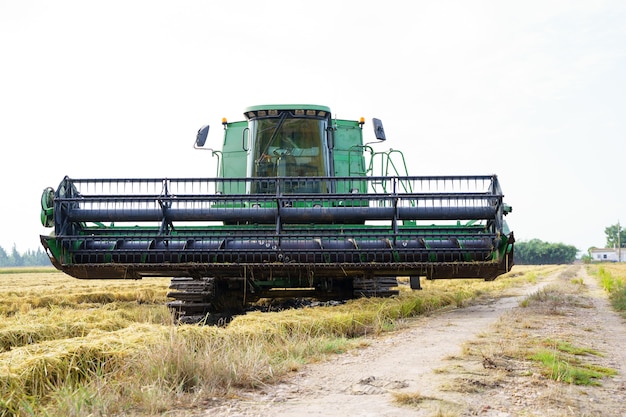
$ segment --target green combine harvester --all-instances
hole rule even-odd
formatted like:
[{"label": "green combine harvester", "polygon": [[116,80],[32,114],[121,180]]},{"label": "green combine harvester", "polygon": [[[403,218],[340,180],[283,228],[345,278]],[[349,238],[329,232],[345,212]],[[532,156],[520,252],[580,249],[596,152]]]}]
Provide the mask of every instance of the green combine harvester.
[{"label": "green combine harvester", "polygon": [[[218,175],[214,178],[161,178],[77,179],[65,177],[56,189],[46,187],[42,196],[42,224],[55,230],[40,239],[55,268],[79,279],[140,279],[146,277],[172,277],[168,305],[182,321],[200,317],[229,317],[243,312],[259,299],[312,298],[323,301],[348,299],[365,296],[391,296],[398,293],[397,277],[408,277],[412,289],[420,289],[420,278],[432,279],[475,278],[493,280],[513,267],[514,239],[503,217],[512,210],[506,204],[496,175],[458,176],[408,176],[403,154],[395,149],[377,153],[363,138],[363,120],[334,119],[328,107],[316,105],[265,105],[246,108],[244,121],[223,122],[224,138],[221,150],[209,149],[218,160]],[[199,129],[195,147],[203,150],[210,127]],[[381,121],[373,118],[375,141],[386,140]]]}]

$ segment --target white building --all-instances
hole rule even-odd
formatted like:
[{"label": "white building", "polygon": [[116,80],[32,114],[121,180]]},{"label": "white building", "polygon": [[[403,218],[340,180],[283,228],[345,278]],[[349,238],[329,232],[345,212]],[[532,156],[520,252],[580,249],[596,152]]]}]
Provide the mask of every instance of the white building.
[{"label": "white building", "polygon": [[602,262],[617,262],[620,257],[619,262],[626,262],[626,248],[620,248],[622,249],[614,248],[602,248],[604,249],[593,248],[590,252],[593,261]]}]

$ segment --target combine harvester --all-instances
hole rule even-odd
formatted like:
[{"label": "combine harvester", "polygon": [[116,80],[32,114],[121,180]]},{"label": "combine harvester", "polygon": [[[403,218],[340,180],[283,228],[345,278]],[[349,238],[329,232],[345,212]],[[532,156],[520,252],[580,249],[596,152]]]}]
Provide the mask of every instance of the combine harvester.
[{"label": "combine harvester", "polygon": [[[224,138],[221,151],[210,149],[218,162],[217,178],[93,179],[64,178],[56,189],[46,187],[42,196],[42,225],[55,228],[53,233],[40,238],[55,268],[79,279],[140,279],[146,277],[172,277],[169,306],[182,321],[205,316],[217,318],[239,314],[259,299],[310,298],[321,300],[343,300],[365,296],[389,296],[397,294],[397,277],[410,277],[411,288],[420,289],[420,277],[431,279],[478,278],[491,281],[512,268],[514,238],[503,217],[512,210],[505,203],[496,175],[456,176],[407,176],[404,156],[397,150],[377,152],[363,140],[364,121],[333,119],[329,107],[314,105],[267,105],[249,107],[244,111],[245,121],[223,122]],[[198,131],[195,147],[203,150],[209,129],[207,125]],[[386,140],[381,121],[373,119],[376,140]]]}]

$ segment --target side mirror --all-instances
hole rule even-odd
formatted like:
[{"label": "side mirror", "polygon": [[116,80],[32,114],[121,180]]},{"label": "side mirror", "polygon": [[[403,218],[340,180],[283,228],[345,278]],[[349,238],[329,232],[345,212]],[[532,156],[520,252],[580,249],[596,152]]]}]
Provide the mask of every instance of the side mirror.
[{"label": "side mirror", "polygon": [[381,141],[385,141],[386,139],[385,133],[383,128],[382,121],[376,118],[372,118],[373,122],[375,136],[377,140]]},{"label": "side mirror", "polygon": [[195,147],[200,148],[204,146],[206,142],[208,135],[209,129],[209,125],[203,125],[198,131],[195,143]]}]

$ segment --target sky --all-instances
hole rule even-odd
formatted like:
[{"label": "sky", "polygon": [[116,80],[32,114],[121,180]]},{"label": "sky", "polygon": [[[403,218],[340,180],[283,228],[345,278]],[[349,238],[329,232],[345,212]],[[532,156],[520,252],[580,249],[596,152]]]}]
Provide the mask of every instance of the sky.
[{"label": "sky", "polygon": [[[507,202],[514,210],[506,219],[518,242],[533,239],[576,246],[581,252],[606,245],[605,227],[626,222],[625,179],[626,125],[626,2],[619,0],[533,0],[521,2],[498,0],[337,1],[135,0],[84,1],[0,0],[0,123],[2,196],[0,200],[0,247],[21,252],[40,248],[39,235],[52,232],[40,224],[40,198],[45,187],[56,188],[65,175],[76,178],[168,177],[209,177],[215,174],[211,153],[192,149],[198,127],[210,123],[209,146],[220,146],[222,118],[243,121],[243,110],[251,105],[299,103],[329,105],[335,118],[381,118],[388,140],[376,148],[403,150],[411,175],[497,175]],[[366,139],[373,139],[373,132],[366,130]]]}]

